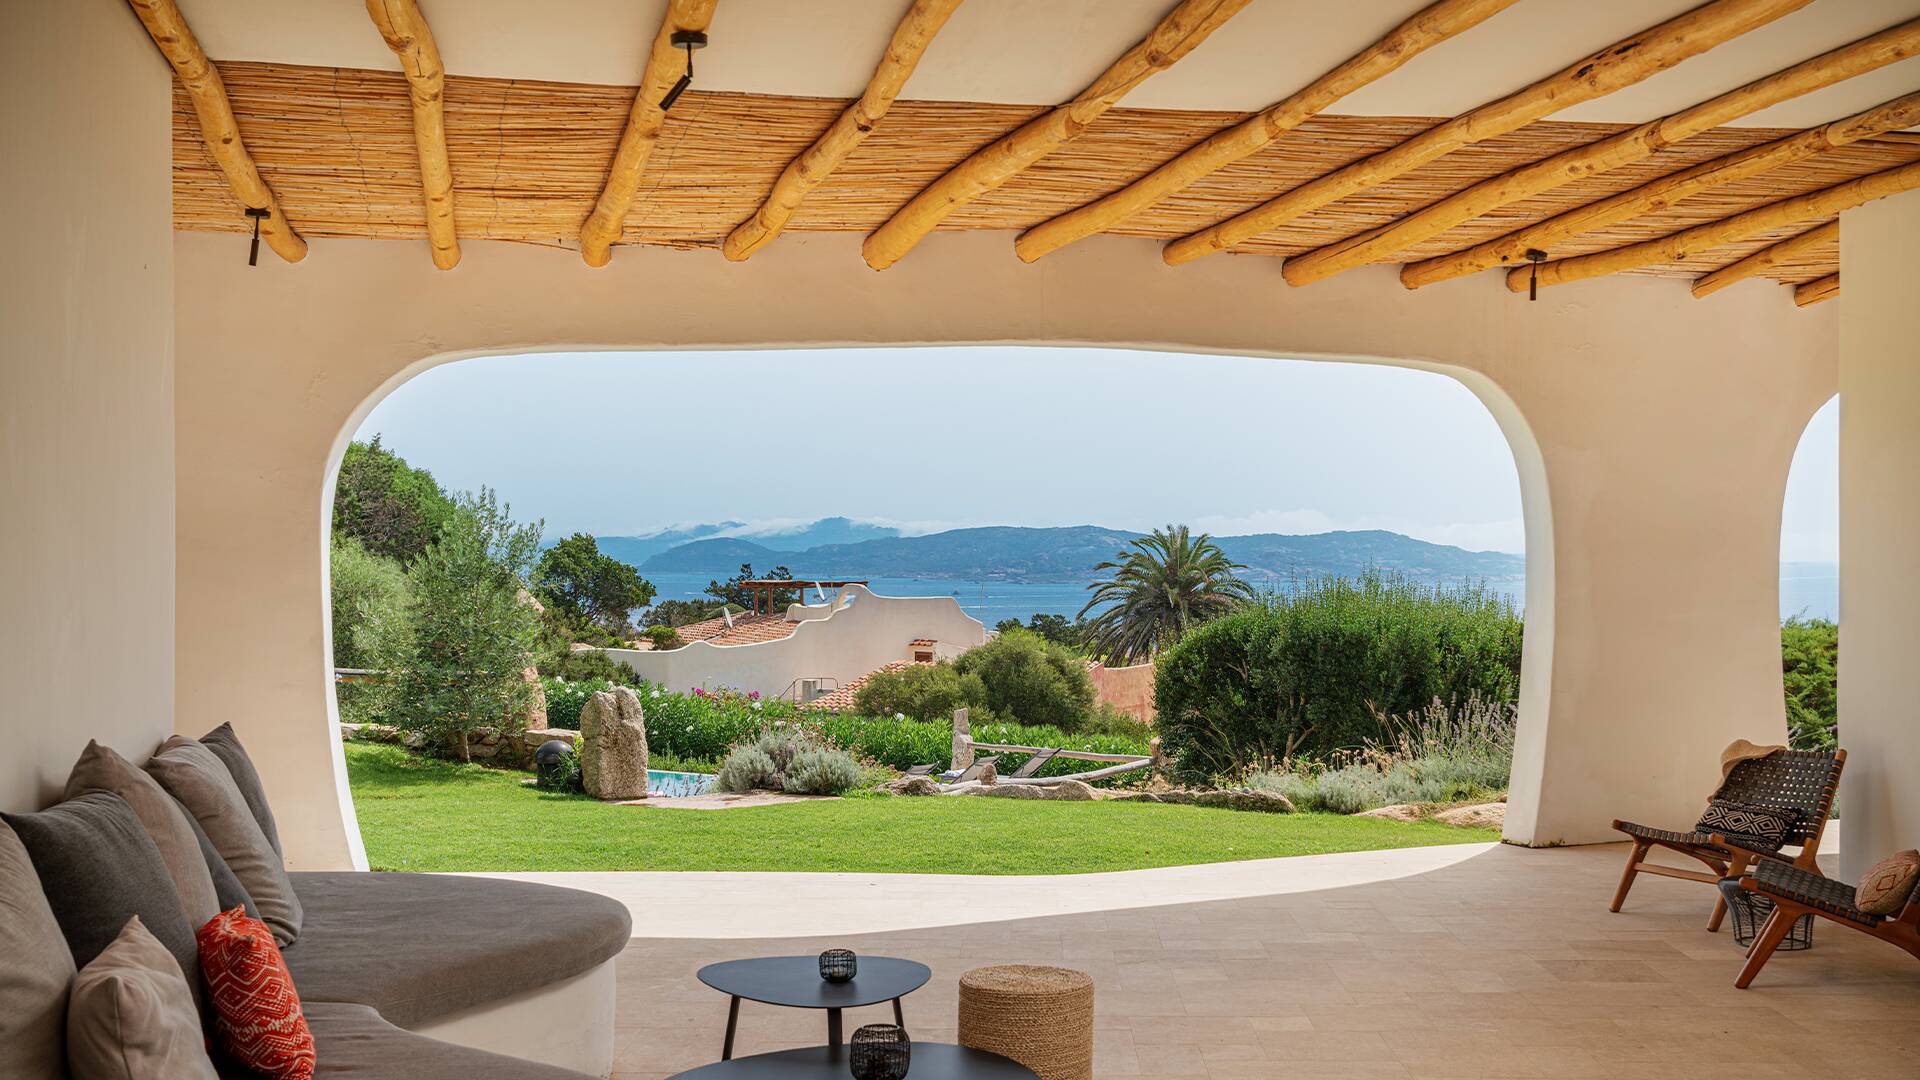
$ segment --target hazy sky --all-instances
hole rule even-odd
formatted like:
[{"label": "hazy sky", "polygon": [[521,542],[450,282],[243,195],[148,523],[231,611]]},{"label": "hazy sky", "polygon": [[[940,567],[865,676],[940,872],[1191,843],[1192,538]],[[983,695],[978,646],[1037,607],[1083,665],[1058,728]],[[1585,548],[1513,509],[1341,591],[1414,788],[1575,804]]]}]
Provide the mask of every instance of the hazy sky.
[{"label": "hazy sky", "polygon": [[[603,353],[476,359],[438,367],[407,383],[374,410],[358,434],[382,433],[386,444],[454,489],[493,485],[521,518],[544,518],[548,533],[640,534],[670,524],[735,520],[776,526],[835,514],[896,524],[915,533],[971,524],[1098,525],[1139,529],[1177,521],[1221,535],[1379,527],[1474,549],[1523,551],[1520,500],[1511,452],[1490,415],[1472,394],[1449,377],[1389,367],[1087,349],[972,347],[968,348],[679,353]],[[1789,502],[1787,558],[1829,558],[1832,546],[1833,424],[1825,412],[1812,428]]]}]

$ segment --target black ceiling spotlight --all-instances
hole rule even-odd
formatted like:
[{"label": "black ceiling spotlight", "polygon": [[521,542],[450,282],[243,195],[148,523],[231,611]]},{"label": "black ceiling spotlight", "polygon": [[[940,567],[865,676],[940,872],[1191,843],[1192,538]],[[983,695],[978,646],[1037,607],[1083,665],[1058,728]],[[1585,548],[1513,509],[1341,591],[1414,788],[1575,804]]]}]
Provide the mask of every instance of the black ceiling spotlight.
[{"label": "black ceiling spotlight", "polygon": [[271,215],[271,211],[266,208],[246,207],[244,213],[253,220],[253,228],[248,261],[249,266],[256,266],[260,240],[260,222]]},{"label": "black ceiling spotlight", "polygon": [[687,55],[687,65],[685,71],[659,103],[659,107],[663,112],[670,109],[685,90],[690,86],[693,76],[693,50],[705,48],[709,42],[706,32],[694,30],[676,30],[670,37],[671,44],[675,47],[684,48]]},{"label": "black ceiling spotlight", "polygon": [[1548,259],[1549,255],[1545,251],[1534,248],[1526,249],[1524,256],[1533,266],[1530,271],[1528,293],[1529,301],[1537,301],[1537,277],[1539,265]]}]

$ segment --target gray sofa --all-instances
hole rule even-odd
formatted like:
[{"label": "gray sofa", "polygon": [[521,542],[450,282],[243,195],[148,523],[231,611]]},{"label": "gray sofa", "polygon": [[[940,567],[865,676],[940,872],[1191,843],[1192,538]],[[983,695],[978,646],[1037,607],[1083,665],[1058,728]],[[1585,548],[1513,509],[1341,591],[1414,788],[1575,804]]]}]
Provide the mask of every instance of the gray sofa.
[{"label": "gray sofa", "polygon": [[[632,933],[626,906],[597,894],[520,882],[430,874],[337,872],[290,875],[306,913],[301,937],[283,952],[316,1043],[317,1078],[397,1077],[406,1080],[580,1080],[584,1074],[447,1043],[406,1030],[473,1008],[495,1003],[594,970],[624,949]],[[540,1038],[541,1017],[528,1014],[519,1028],[531,1042]],[[251,1078],[254,1073],[217,1061],[222,1077]]]}]

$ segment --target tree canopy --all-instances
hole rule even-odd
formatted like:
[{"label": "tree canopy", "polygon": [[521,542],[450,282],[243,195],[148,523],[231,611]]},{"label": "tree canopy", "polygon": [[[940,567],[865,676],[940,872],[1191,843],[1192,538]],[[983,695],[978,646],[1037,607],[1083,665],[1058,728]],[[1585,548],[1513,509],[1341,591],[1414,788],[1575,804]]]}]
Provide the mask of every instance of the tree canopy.
[{"label": "tree canopy", "polygon": [[1245,567],[1231,561],[1209,535],[1191,536],[1187,525],[1169,526],[1135,540],[1116,559],[1098,563],[1095,571],[1113,571],[1112,577],[1089,586],[1093,595],[1079,614],[1083,618],[1094,613],[1087,625],[1088,640],[1096,656],[1125,665],[1146,660],[1182,639],[1193,628],[1255,597],[1252,588],[1233,573]]},{"label": "tree canopy", "polygon": [[402,457],[384,448],[378,435],[368,442],[351,442],[338,472],[333,509],[332,534],[357,539],[369,552],[408,564],[434,543],[454,513],[454,504],[428,471],[409,466]]},{"label": "tree canopy", "polygon": [[651,603],[656,591],[632,566],[601,552],[593,536],[577,532],[542,552],[533,577],[541,596],[575,619],[620,632],[627,629],[631,611]]}]

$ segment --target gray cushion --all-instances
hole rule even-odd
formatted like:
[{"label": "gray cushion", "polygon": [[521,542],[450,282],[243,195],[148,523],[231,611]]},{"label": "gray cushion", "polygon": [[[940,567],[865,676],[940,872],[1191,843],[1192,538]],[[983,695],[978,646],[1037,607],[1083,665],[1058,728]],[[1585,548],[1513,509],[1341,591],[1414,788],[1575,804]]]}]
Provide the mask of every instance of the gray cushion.
[{"label": "gray cushion", "polygon": [[200,1018],[188,979],[174,958],[135,917],[130,919],[117,938],[78,973],[73,982],[67,1022],[67,1050],[72,1073],[87,1080],[215,1080],[215,1070],[207,1052]]},{"label": "gray cushion", "polygon": [[259,775],[249,756],[241,744],[230,723],[224,723],[198,740],[224,763],[263,834],[276,853],[284,855],[276,824]]},{"label": "gray cushion", "polygon": [[219,910],[214,884],[187,813],[151,776],[140,770],[112,749],[91,740],[70,772],[63,797],[71,798],[91,789],[117,794],[130,806],[157,847],[180,898],[190,925],[196,928],[210,920]]},{"label": "gray cushion", "polygon": [[27,851],[10,828],[0,823],[0,959],[0,1048],[0,1076],[65,1078],[65,1021],[69,989],[75,970],[73,959],[45,896]]},{"label": "gray cushion", "polygon": [[258,911],[250,896],[193,816],[182,807],[180,808],[194,835],[214,888],[218,910],[224,912],[240,906],[249,917],[259,919]]},{"label": "gray cushion", "polygon": [[194,934],[159,851],[132,809],[118,796],[103,792],[87,792],[35,814],[0,814],[24,844],[76,965],[83,968],[116,939],[131,917],[138,916],[147,929],[171,952],[184,972],[199,972]]},{"label": "gray cushion", "polygon": [[498,879],[410,873],[309,872],[291,875],[307,909],[302,938],[283,953],[303,1002],[347,1002],[370,1005],[395,1024],[409,1027],[588,972],[623,950],[631,937],[631,919],[625,905],[597,894]]},{"label": "gray cushion", "polygon": [[[441,1042],[397,1028],[366,1005],[305,1002],[303,994],[303,1012],[314,1037],[317,1067],[316,1080],[573,1080],[585,1080],[585,1074]],[[219,1075],[230,1080],[254,1080],[256,1074],[227,1062],[220,1062]],[[539,1019],[531,1016],[526,1027],[528,1040],[541,1039]]]},{"label": "gray cushion", "polygon": [[258,825],[225,764],[211,750],[192,739],[174,735],[165,741],[144,768],[189,810],[256,905],[262,921],[268,925],[282,948],[295,941],[301,932],[302,908],[279,857]]}]

